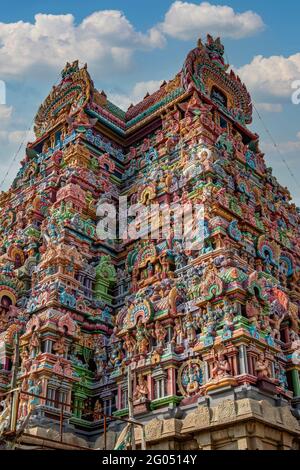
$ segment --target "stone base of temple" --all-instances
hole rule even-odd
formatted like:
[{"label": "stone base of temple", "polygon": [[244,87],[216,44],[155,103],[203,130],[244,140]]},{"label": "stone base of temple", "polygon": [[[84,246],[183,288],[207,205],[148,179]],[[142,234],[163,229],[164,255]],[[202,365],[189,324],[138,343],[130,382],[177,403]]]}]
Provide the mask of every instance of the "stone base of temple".
[{"label": "stone base of temple", "polygon": [[38,426],[28,429],[18,438],[16,443],[13,436],[2,436],[2,439],[6,437],[5,442],[5,449],[17,449],[28,450],[32,449],[39,450],[89,450],[90,446],[89,442],[73,433],[69,432],[63,434],[63,441],[61,441],[60,434],[58,431],[52,428],[48,428]]},{"label": "stone base of temple", "polygon": [[[247,397],[241,398],[231,396],[230,398],[220,399],[201,398],[196,406],[190,407],[176,408],[176,413],[158,414],[150,420],[144,423],[147,450],[300,450],[300,424],[288,404],[269,400],[265,398],[260,399]],[[35,427],[28,430],[19,440],[21,446],[32,446],[36,448],[57,449],[73,449],[86,448],[103,450],[106,444],[106,449],[113,449],[118,437],[120,430],[115,422],[108,430],[105,439],[103,434],[95,438],[94,442],[69,432],[63,434],[63,442],[60,442],[59,432],[49,428]],[[135,435],[137,448],[141,448],[141,427],[137,426],[135,430]],[[142,423],[143,419],[136,418]]]},{"label": "stone base of temple", "polygon": [[[300,429],[299,422],[292,414],[289,406],[273,406],[266,400],[258,401],[248,398],[238,400],[226,399],[212,406],[201,405],[189,413],[182,419],[160,419],[156,418],[145,425],[147,449],[156,450],[162,449],[167,450],[251,450],[283,450],[300,449]],[[141,441],[140,430],[136,428],[136,436],[137,444],[140,445]]]}]

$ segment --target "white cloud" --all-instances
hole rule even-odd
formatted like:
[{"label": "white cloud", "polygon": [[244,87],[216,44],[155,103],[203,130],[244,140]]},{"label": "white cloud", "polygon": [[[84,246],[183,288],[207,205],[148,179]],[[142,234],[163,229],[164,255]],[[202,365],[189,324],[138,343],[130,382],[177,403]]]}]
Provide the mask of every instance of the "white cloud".
[{"label": "white cloud", "polygon": [[293,141],[289,140],[291,141],[280,142],[279,149],[285,153],[296,152],[300,151],[300,140],[296,141]]},{"label": "white cloud", "polygon": [[1,105],[0,106],[0,124],[2,129],[9,121],[11,119],[12,113],[13,108],[11,106]]},{"label": "white cloud", "polygon": [[293,92],[292,85],[293,81],[300,80],[300,53],[297,53],[288,57],[278,56],[263,57],[263,55],[255,56],[250,64],[245,65],[238,69],[237,72],[241,78],[246,84],[250,90],[264,94],[264,95],[280,97],[291,97]]},{"label": "white cloud", "polygon": [[94,13],[84,19],[79,25],[75,24],[73,15],[69,14],[64,15],[36,14],[34,24],[21,21],[14,23],[0,23],[0,63],[1,77],[21,77],[33,69],[37,72],[51,69],[56,70],[66,62],[78,59],[83,62],[87,62],[98,71],[109,72],[113,69],[122,69],[130,64],[133,52],[138,49],[153,48],[164,46],[164,37],[159,31],[152,29],[146,34],[136,31],[121,11],[113,10],[102,10]]},{"label": "white cloud", "polygon": [[277,103],[259,102],[260,103],[256,103],[255,105],[258,110],[273,113],[279,113],[283,111],[283,107],[281,104]]},{"label": "white cloud", "polygon": [[205,2],[198,4],[179,1],[175,1],[166,13],[163,23],[155,25],[145,33],[136,30],[123,13],[118,10],[105,10],[97,11],[86,17],[77,25],[72,14],[57,15],[40,13],[36,15],[33,23],[21,21],[13,23],[0,23],[0,64],[1,78],[21,79],[30,74],[31,80],[45,76],[49,77],[49,70],[57,72],[66,62],[78,59],[83,63],[87,62],[93,74],[99,73],[108,76],[114,71],[124,70],[130,66],[134,52],[138,50],[143,50],[164,47],[167,35],[181,39],[197,38],[203,31],[234,38],[238,38],[252,34],[262,29],[264,25],[259,15],[250,11],[238,13],[228,6],[215,5]]},{"label": "white cloud", "polygon": [[165,34],[175,38],[187,40],[199,37],[201,33],[206,32],[227,37],[238,39],[252,35],[264,29],[264,24],[262,18],[257,14],[251,11],[240,13],[235,12],[233,8],[225,5],[214,5],[208,2],[203,2],[198,4],[180,1],[175,1],[167,12],[163,22],[157,28]]},{"label": "white cloud", "polygon": [[[300,150],[300,133],[299,131],[296,135],[296,136],[298,140],[294,140],[280,141],[280,143],[276,143],[280,153],[288,153],[299,152]],[[269,153],[273,153],[277,152],[276,148],[273,146],[275,145],[270,142],[261,142],[261,146],[264,152]],[[297,155],[295,163],[299,164],[298,163],[299,157]]]},{"label": "white cloud", "polygon": [[126,94],[118,93],[112,93],[107,96],[111,101],[122,109],[126,111],[131,104],[135,104],[139,102],[143,99],[147,92],[151,94],[157,90],[158,90],[163,80],[152,80],[148,81],[137,82],[133,88],[130,93]]},{"label": "white cloud", "polygon": [[20,145],[23,141],[26,145],[27,142],[32,141],[35,139],[35,138],[33,130],[28,131],[20,130],[9,131],[7,130],[0,130],[0,142],[3,144],[11,144]]}]

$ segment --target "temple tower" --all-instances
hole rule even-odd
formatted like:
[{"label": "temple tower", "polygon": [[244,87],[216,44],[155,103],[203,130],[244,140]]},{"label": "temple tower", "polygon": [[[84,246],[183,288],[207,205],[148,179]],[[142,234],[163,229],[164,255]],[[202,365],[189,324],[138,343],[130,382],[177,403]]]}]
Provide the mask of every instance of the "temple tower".
[{"label": "temple tower", "polygon": [[[36,426],[35,416],[45,428],[56,422],[63,406],[66,431],[102,446],[102,412],[121,418],[128,418],[128,368],[133,376],[133,416],[145,424],[148,446],[154,448],[208,449],[297,448],[299,442],[300,362],[299,358],[300,254],[300,216],[287,189],[282,187],[266,166],[257,135],[249,129],[252,119],[251,98],[245,86],[224,61],[224,48],[220,41],[208,35],[205,43],[199,40],[197,47],[189,53],[180,72],[158,90],[124,112],[108,100],[104,92],[97,92],[85,66],[80,69],[77,62],[66,65],[59,85],[54,88],[39,109],[35,122],[36,141],[28,145],[21,167],[9,191],[0,195],[1,216],[0,235],[0,339],[1,349],[0,392],[7,392],[11,388],[16,345],[20,347],[20,366],[17,370],[17,382],[24,392],[30,391],[41,398],[31,399],[22,393],[18,416],[20,424],[31,411],[31,427]],[[99,233],[100,207],[114,207],[117,220],[115,236],[106,238]],[[191,207],[192,222],[187,232],[183,209]],[[121,426],[111,423],[112,445]],[[136,428],[137,445],[142,438]]]}]

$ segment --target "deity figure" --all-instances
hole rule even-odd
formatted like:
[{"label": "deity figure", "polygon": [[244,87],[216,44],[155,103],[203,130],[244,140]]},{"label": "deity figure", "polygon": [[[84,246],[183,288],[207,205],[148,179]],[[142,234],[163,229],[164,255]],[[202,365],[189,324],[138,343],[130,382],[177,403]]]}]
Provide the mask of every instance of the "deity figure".
[{"label": "deity figure", "polygon": [[258,380],[263,380],[261,379],[269,378],[271,374],[270,373],[270,366],[269,362],[265,357],[265,355],[262,351],[259,355],[258,359],[256,361],[255,368],[255,372],[256,370]]},{"label": "deity figure", "polygon": [[222,336],[227,338],[231,337],[232,333],[232,331],[234,328],[234,322],[233,324],[234,318],[233,307],[229,304],[227,300],[225,298],[224,303],[224,308],[223,306],[224,315],[224,324],[223,329]]},{"label": "deity figure", "polygon": [[[28,403],[30,396],[26,395],[21,393],[20,396],[19,414],[18,417],[20,419],[26,417],[28,413]],[[21,392],[28,392],[28,381],[25,379],[23,379],[21,387]]]},{"label": "deity figure", "polygon": [[66,342],[64,336],[59,337],[53,346],[53,349],[56,355],[57,355],[60,357],[65,357],[68,348],[67,347]]},{"label": "deity figure", "polygon": [[160,300],[162,297],[161,292],[161,288],[160,284],[155,284],[153,288],[153,292],[152,299],[154,301]]},{"label": "deity figure", "polygon": [[184,328],[189,344],[193,344],[196,338],[197,323],[196,322],[193,317],[192,313],[188,313],[184,321]]},{"label": "deity figure", "polygon": [[147,264],[147,268],[146,273],[148,278],[151,278],[154,274],[154,269],[153,264],[149,261]]},{"label": "deity figure", "polygon": [[136,333],[137,349],[138,353],[142,355],[146,355],[148,351],[149,347],[149,335],[143,322],[142,317],[140,317],[137,324]]},{"label": "deity figure", "polygon": [[4,315],[0,315],[0,332],[1,332],[7,329],[8,322],[6,317]]},{"label": "deity figure", "polygon": [[136,341],[132,335],[128,332],[127,332],[124,338],[124,341],[123,346],[127,354],[127,357],[130,358],[132,357],[136,349],[137,345]]},{"label": "deity figure", "polygon": [[227,132],[223,132],[218,138],[216,143],[216,147],[221,150],[224,150],[227,154],[231,155],[234,149],[233,146],[232,142],[229,139]]},{"label": "deity figure", "polygon": [[160,321],[156,321],[155,323],[155,327],[152,333],[153,336],[156,340],[157,347],[160,349],[163,349],[165,345],[165,339],[167,335],[167,331]]},{"label": "deity figure", "polygon": [[21,230],[22,229],[23,229],[25,222],[25,217],[24,219],[25,213],[23,210],[18,210],[16,214],[16,228]]},{"label": "deity figure", "polygon": [[260,324],[260,329],[268,332],[269,334],[271,329],[270,324],[270,319],[269,315],[265,314],[267,315],[262,315],[260,321],[259,326]]},{"label": "deity figure", "polygon": [[30,396],[29,401],[28,408],[28,412],[29,412],[35,408],[36,406],[40,404],[40,400],[39,395],[41,394],[42,388],[42,384],[41,380],[36,381],[33,375],[31,375],[28,381],[28,392],[36,396]]},{"label": "deity figure", "polygon": [[69,363],[65,365],[64,368],[63,372],[65,376],[70,377],[72,377],[73,372],[71,364],[70,365]]},{"label": "deity figure", "polygon": [[214,366],[212,369],[212,379],[217,381],[222,379],[223,378],[231,375],[231,368],[229,363],[224,354],[220,350],[217,355],[217,358],[215,358]]},{"label": "deity figure", "polygon": [[53,366],[53,370],[52,368],[53,373],[60,375],[63,375],[64,371],[63,372],[63,367],[62,367],[63,365],[58,358],[56,362]]},{"label": "deity figure", "polygon": [[285,390],[288,390],[288,383],[285,369],[279,364],[275,364],[276,378],[278,380],[279,384],[279,386]]},{"label": "deity figure", "polygon": [[185,388],[188,395],[191,396],[196,394],[199,390],[199,388],[202,384],[202,375],[201,370],[198,364],[190,362],[186,368],[183,372],[182,379],[182,383]]},{"label": "deity figure", "polygon": [[251,324],[257,327],[259,326],[258,322],[261,314],[262,308],[260,303],[255,294],[251,299],[252,300],[247,302],[246,307],[246,314],[248,319]]},{"label": "deity figure", "polygon": [[175,322],[173,332],[173,336],[171,341],[172,343],[177,345],[178,346],[182,346],[184,338],[184,331],[181,320],[178,316],[176,319],[175,317]]},{"label": "deity figure", "polygon": [[136,386],[135,392],[133,397],[135,401],[146,401],[149,393],[147,382],[143,375],[139,375],[138,382]]},{"label": "deity figure", "polygon": [[82,418],[86,420],[90,420],[91,414],[92,416],[91,409],[91,405],[89,399],[86,399],[83,404],[82,407],[82,412],[81,414]]},{"label": "deity figure", "polygon": [[284,315],[281,315],[281,316],[276,313],[274,313],[273,318],[270,318],[269,320],[272,326],[272,334],[273,338],[280,341],[281,337],[280,336],[280,327],[282,322],[284,318]]},{"label": "deity figure", "polygon": [[117,342],[112,344],[112,348],[110,356],[110,363],[113,367],[117,367],[117,368],[121,366],[123,360],[124,354],[122,350],[122,346],[121,342]]},{"label": "deity figure", "polygon": [[34,330],[32,333],[32,335],[29,342],[29,349],[31,357],[35,357],[38,353],[40,349],[40,341],[38,333]]},{"label": "deity figure", "polygon": [[169,262],[166,255],[162,255],[161,257],[160,255],[160,261],[162,268],[162,278],[164,278],[166,277],[169,270]]},{"label": "deity figure", "polygon": [[107,356],[106,350],[103,338],[101,335],[100,338],[95,342],[94,359],[97,368],[96,372],[98,377],[100,377],[103,373],[106,366]]},{"label": "deity figure", "polygon": [[29,353],[27,348],[24,348],[21,354],[21,361],[22,359],[21,365],[21,369],[23,374],[28,373],[30,369],[32,361],[31,361]]},{"label": "deity figure", "polygon": [[95,402],[93,413],[93,421],[98,421],[102,418],[102,414],[103,410],[102,404],[99,399]]},{"label": "deity figure", "polygon": [[230,313],[233,317],[236,312],[235,307],[226,297],[224,300],[223,310],[225,315],[228,313]]},{"label": "deity figure", "polygon": [[289,311],[288,311],[291,324],[291,329],[297,334],[299,334],[299,330],[300,322],[298,311],[298,307],[296,304],[292,304],[290,303],[289,307]]},{"label": "deity figure", "polygon": [[[217,309],[213,311],[211,304],[209,303],[207,304],[206,323],[206,337],[209,339],[213,340],[213,339],[216,335],[216,327],[218,316],[219,311]],[[221,309],[220,312],[222,313]]]},{"label": "deity figure", "polygon": [[175,261],[176,269],[180,269],[186,266],[187,262],[187,257],[183,251],[176,251],[175,254]]},{"label": "deity figure", "polygon": [[199,278],[198,276],[194,276],[188,286],[187,293],[189,301],[190,300],[192,300],[198,297],[199,297]]}]

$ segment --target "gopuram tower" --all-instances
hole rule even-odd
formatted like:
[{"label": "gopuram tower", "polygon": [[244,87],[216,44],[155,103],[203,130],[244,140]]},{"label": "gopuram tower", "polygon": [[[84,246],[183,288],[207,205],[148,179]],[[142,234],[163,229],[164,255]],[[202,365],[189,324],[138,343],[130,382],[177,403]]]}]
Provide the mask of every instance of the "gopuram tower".
[{"label": "gopuram tower", "polygon": [[[28,145],[18,173],[10,189],[0,194],[0,392],[2,396],[0,415],[0,441],[4,443],[9,431],[19,433],[18,441],[37,446],[42,437],[49,448],[78,446],[96,448],[114,448],[126,418],[143,424],[146,444],[148,449],[298,449],[300,440],[299,316],[300,298],[300,215],[287,189],[282,187],[266,166],[257,135],[248,129],[252,119],[251,99],[245,86],[224,61],[224,48],[220,41],[208,35],[206,43],[200,42],[188,55],[180,72],[158,90],[124,112],[108,100],[105,93],[96,90],[86,67],[79,68],[78,62],[65,65],[59,85],[54,87],[38,111],[35,121],[36,140]],[[176,213],[171,212],[169,236],[146,237],[143,229],[151,207],[177,207],[186,204],[202,208],[202,219],[193,231],[193,250],[177,234]],[[99,237],[99,207],[115,207],[115,216],[122,215],[116,223],[116,237]],[[141,232],[137,238],[117,231],[124,218]],[[137,449],[142,445],[142,426],[134,428]],[[126,218],[120,208],[120,198],[127,201]],[[138,205],[143,208],[135,218],[133,208]],[[160,216],[156,225],[159,233],[162,225]]]}]

